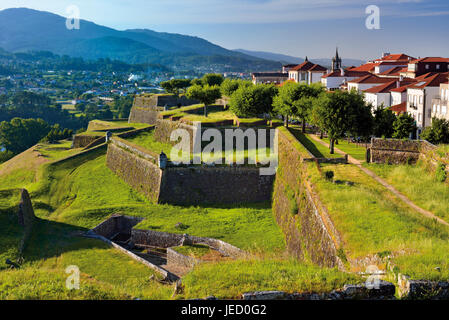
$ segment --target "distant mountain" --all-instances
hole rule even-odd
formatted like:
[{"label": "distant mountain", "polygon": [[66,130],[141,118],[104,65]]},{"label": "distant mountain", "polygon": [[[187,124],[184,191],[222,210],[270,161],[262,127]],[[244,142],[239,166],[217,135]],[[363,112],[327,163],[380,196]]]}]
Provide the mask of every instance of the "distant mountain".
[{"label": "distant mountain", "polygon": [[[281,54],[269,52],[259,51],[253,51],[241,49],[237,49],[233,51],[267,60],[278,61],[283,64],[299,64],[304,62],[305,58],[297,57]],[[343,59],[343,66],[358,66],[365,63],[366,61],[355,59]],[[331,66],[332,62],[331,58],[327,59],[325,58],[307,58],[313,62],[319,64],[323,66]]]},{"label": "distant mountain", "polygon": [[158,63],[186,68],[195,63],[195,67],[209,67],[211,63],[224,69],[235,70],[252,70],[257,71],[279,69],[281,63],[226,49],[200,38],[186,35],[157,32],[145,29],[138,29],[121,31],[99,25],[85,20],[80,20],[80,30],[67,30],[66,25],[66,18],[52,13],[23,8],[14,8],[0,11],[0,48],[13,52],[38,51],[50,51],[57,54],[90,59],[107,58],[123,60],[130,63]]}]

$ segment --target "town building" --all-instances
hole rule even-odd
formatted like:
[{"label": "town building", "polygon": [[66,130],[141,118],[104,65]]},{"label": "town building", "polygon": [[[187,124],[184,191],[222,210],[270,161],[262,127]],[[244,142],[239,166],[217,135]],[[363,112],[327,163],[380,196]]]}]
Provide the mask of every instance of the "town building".
[{"label": "town building", "polygon": [[449,58],[433,57],[425,57],[427,58],[416,59],[409,62],[407,69],[400,73],[403,77],[414,78],[430,72],[439,73],[445,73],[449,71]]},{"label": "town building", "polygon": [[449,120],[449,79],[448,77],[448,81],[445,82],[440,84],[439,95],[432,99],[432,119],[435,118],[444,119]]},{"label": "town building", "polygon": [[447,82],[448,73],[430,73],[425,75],[416,83],[407,88],[407,111],[415,120],[418,128],[417,133],[419,136],[424,128],[431,125],[432,113],[432,102],[435,97],[439,95],[440,89],[440,84]]},{"label": "town building", "polygon": [[307,83],[305,84],[320,83],[321,81],[321,77],[327,73],[327,69],[324,67],[317,64],[311,63],[313,62],[308,61],[307,56],[306,59],[303,63],[296,66],[290,69],[288,75],[288,79],[298,83]]}]

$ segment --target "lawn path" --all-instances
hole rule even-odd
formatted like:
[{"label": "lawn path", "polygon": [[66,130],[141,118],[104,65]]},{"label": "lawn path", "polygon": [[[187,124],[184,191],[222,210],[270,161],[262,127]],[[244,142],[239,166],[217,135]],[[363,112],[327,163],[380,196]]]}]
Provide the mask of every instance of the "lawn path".
[{"label": "lawn path", "polygon": [[[382,185],[413,209],[417,211],[423,215],[436,220],[440,223],[449,226],[449,223],[433,214],[433,213],[422,208],[418,206],[403,194],[397,190],[390,184],[381,178],[372,171],[362,166],[361,162],[348,154],[348,159],[349,163],[353,164],[360,168],[364,172],[373,178]],[[317,136],[313,134],[309,134],[310,137],[324,146],[329,147],[329,144],[323,141]],[[338,149],[339,148],[334,147],[335,151],[340,154],[345,155],[346,153]]]}]

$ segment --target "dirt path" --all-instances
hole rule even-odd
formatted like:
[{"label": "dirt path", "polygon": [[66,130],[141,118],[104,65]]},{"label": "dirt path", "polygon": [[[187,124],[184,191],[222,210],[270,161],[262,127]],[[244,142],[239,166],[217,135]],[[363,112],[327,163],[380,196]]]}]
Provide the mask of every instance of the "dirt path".
[{"label": "dirt path", "polygon": [[[397,190],[390,184],[381,178],[372,171],[362,166],[362,163],[358,160],[349,155],[348,156],[348,162],[355,165],[359,168],[365,173],[370,176],[386,188],[405,203],[413,209],[425,216],[429,218],[437,220],[440,223],[449,226],[449,223],[433,214],[433,213],[422,208],[418,206],[403,194]],[[321,140],[318,136],[309,133],[309,137],[310,137],[321,144],[329,148],[329,144]],[[347,154],[335,147],[334,148],[335,152],[343,155]]]}]

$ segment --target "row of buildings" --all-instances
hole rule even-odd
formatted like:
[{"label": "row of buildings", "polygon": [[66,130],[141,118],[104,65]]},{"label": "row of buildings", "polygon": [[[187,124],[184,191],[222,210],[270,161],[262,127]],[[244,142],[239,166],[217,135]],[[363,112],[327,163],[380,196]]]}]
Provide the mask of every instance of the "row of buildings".
[{"label": "row of buildings", "polygon": [[381,58],[369,61],[361,66],[344,68],[337,50],[330,69],[313,63],[306,58],[302,64],[283,66],[282,72],[262,73],[252,73],[253,83],[268,83],[281,84],[286,81],[292,81],[302,83],[321,83],[328,91],[339,90],[355,90],[364,94],[365,101],[376,107],[390,107],[392,111],[398,114],[406,112],[413,116],[418,126],[418,136],[426,126],[430,126],[434,117],[439,118],[449,119],[449,58],[433,57],[415,58],[405,54],[383,54]]}]

